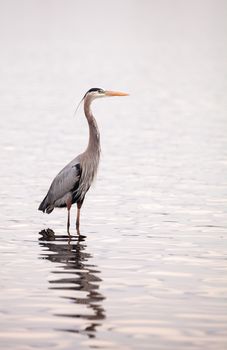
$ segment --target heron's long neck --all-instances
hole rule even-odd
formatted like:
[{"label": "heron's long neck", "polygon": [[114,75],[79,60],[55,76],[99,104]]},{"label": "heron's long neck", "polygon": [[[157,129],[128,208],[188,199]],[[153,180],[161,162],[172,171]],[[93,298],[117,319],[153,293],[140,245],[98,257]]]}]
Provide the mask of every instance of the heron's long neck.
[{"label": "heron's long neck", "polygon": [[84,109],[85,115],[87,119],[89,127],[89,140],[86,152],[91,154],[96,155],[99,157],[100,151],[100,135],[97,123],[92,113],[91,108],[91,100],[85,100],[84,105]]}]

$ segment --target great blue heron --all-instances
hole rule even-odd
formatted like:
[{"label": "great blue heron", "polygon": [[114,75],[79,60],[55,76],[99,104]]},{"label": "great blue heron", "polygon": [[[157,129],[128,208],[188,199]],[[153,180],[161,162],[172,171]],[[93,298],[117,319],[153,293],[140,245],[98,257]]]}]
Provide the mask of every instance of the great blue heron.
[{"label": "great blue heron", "polygon": [[83,98],[85,115],[89,126],[89,142],[86,150],[75,158],[62,169],[54,179],[47,194],[41,203],[38,209],[49,214],[53,211],[55,207],[67,207],[68,212],[67,229],[68,234],[70,234],[69,230],[70,226],[70,211],[72,204],[77,203],[77,210],[76,227],[79,234],[80,216],[80,212],[86,193],[89,189],[97,172],[100,156],[100,135],[96,120],[93,115],[90,107],[93,100],[97,98],[109,96],[124,96],[128,95],[127,93],[104,90],[100,88],[89,89]]}]

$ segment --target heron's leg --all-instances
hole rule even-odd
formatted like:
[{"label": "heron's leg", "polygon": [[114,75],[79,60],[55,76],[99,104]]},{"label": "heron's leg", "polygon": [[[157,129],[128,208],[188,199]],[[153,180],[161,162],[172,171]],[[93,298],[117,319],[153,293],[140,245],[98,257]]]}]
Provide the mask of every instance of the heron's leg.
[{"label": "heron's leg", "polygon": [[82,200],[81,202],[77,202],[77,211],[76,226],[78,234],[81,234],[79,233],[80,221],[80,210],[82,206],[83,202]]},{"label": "heron's leg", "polygon": [[68,200],[67,203],[68,218],[67,219],[67,232],[69,236],[70,234],[70,230],[69,232],[70,224],[70,212],[71,206],[72,204],[70,200]]},{"label": "heron's leg", "polygon": [[77,228],[79,228],[80,224],[80,209],[78,206],[77,211],[76,225]]},{"label": "heron's leg", "polygon": [[67,232],[69,236],[70,234],[70,230],[69,232],[70,224],[70,209],[67,208],[68,212],[67,225]]}]

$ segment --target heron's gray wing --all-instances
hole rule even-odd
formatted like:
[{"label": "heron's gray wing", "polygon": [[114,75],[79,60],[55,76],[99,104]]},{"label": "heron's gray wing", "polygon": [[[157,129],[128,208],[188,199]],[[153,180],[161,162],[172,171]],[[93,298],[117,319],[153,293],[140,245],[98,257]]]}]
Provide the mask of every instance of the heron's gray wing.
[{"label": "heron's gray wing", "polygon": [[56,176],[51,185],[47,195],[49,204],[53,204],[56,200],[60,199],[69,192],[71,191],[75,191],[79,184],[80,177],[81,173],[81,167],[79,162],[75,164],[76,163],[70,162],[66,167],[62,169],[60,173]]}]

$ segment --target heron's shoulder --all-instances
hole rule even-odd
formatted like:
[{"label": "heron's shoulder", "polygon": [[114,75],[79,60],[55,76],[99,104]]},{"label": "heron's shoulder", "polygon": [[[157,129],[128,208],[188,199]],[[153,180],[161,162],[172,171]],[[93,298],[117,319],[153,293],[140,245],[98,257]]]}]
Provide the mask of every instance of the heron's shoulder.
[{"label": "heron's shoulder", "polygon": [[77,160],[73,160],[62,169],[57,175],[52,182],[52,183],[48,192],[48,195],[51,201],[53,201],[60,198],[72,190],[79,181],[81,175],[81,171],[80,164]]},{"label": "heron's shoulder", "polygon": [[57,186],[64,186],[68,189],[71,189],[68,187],[72,186],[73,187],[76,181],[77,182],[79,180],[81,172],[81,168],[80,163],[78,158],[76,158],[73,160],[64,167],[57,175],[54,179],[51,185],[50,189],[51,191]]},{"label": "heron's shoulder", "polygon": [[79,175],[81,171],[81,167],[80,160],[79,156],[77,157],[70,162],[58,173],[57,177],[61,175],[66,175],[64,174],[72,173],[72,174],[76,172],[77,174],[78,175]]}]

